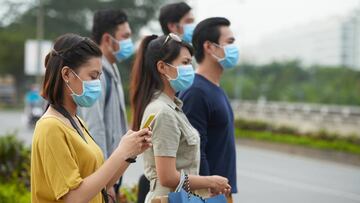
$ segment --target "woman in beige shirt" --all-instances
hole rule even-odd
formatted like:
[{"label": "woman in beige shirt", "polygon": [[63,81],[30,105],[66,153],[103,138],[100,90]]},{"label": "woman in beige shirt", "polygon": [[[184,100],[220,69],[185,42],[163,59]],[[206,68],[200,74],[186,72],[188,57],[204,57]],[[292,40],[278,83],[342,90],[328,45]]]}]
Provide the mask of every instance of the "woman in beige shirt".
[{"label": "woman in beige shirt", "polygon": [[200,138],[198,133],[191,125],[182,110],[182,102],[175,96],[176,92],[182,91],[191,86],[194,78],[194,70],[191,64],[193,50],[190,45],[182,41],[177,35],[170,33],[169,35],[158,37],[155,35],[145,37],[142,42],[136,57],[132,71],[131,92],[131,100],[133,116],[133,120],[132,127],[134,131],[144,127],[144,124],[150,114],[156,114],[155,120],[152,126],[153,137],[152,138],[153,147],[148,150],[144,153],[144,159],[145,175],[150,182],[150,189],[145,202],[148,203],[156,196],[163,196],[174,190],[179,183],[181,170],[188,174],[191,190],[208,189],[212,194],[227,193],[231,190],[226,178],[218,176],[199,176],[200,150]]}]

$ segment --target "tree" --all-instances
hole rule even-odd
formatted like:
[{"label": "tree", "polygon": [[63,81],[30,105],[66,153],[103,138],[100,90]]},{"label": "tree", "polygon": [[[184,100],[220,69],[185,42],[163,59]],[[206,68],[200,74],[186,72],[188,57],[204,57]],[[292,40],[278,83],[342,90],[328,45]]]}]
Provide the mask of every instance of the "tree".
[{"label": "tree", "polygon": [[[228,94],[230,98],[234,98],[234,81],[239,80],[241,88],[241,99],[250,100],[256,100],[263,96],[268,100],[275,101],[300,102],[322,103],[327,104],[356,105],[360,105],[360,72],[355,70],[343,67],[326,67],[322,66],[302,67],[299,61],[286,61],[284,62],[274,62],[269,64],[261,65],[243,64],[230,71],[225,72],[222,81],[222,85]],[[233,74],[240,71],[241,75]]]},{"label": "tree", "polygon": [[[75,0],[42,0],[44,11],[44,39],[53,40],[60,35],[69,32],[76,33],[85,36],[90,36],[90,31],[92,24],[92,17],[95,10],[107,8],[118,8],[126,11],[129,18],[129,22],[136,37],[139,30],[155,17],[158,9],[165,0]],[[24,44],[27,39],[36,39],[36,21],[38,5],[36,0],[31,1],[7,1],[2,4],[5,10],[2,16],[0,14],[0,39],[1,43],[0,50],[0,75],[11,74],[16,78],[18,90],[23,90],[24,82]]]}]

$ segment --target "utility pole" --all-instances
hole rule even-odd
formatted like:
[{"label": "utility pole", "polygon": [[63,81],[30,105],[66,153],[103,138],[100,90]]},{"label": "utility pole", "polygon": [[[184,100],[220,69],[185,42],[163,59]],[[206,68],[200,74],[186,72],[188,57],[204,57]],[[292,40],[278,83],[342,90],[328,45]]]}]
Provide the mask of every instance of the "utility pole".
[{"label": "utility pole", "polygon": [[43,66],[42,57],[42,42],[44,35],[44,17],[43,0],[37,0],[38,4],[37,17],[37,31],[36,35],[37,39],[37,71],[36,82],[37,84],[41,84],[42,77],[41,70]]}]

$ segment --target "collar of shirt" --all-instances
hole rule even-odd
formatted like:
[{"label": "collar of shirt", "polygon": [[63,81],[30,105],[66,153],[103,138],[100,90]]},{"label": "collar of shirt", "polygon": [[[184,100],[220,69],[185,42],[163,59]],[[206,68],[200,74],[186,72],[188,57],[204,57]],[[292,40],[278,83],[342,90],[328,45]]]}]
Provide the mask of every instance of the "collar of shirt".
[{"label": "collar of shirt", "polygon": [[113,65],[109,62],[105,56],[102,56],[102,66],[108,70],[111,70],[113,67]]},{"label": "collar of shirt", "polygon": [[172,100],[169,96],[162,92],[159,92],[155,95],[159,95],[158,98],[160,100],[164,102],[168,105],[173,109],[177,111],[182,111],[183,102],[178,98],[176,96],[174,100]]},{"label": "collar of shirt", "polygon": [[111,75],[112,77],[115,81],[117,84],[119,81],[120,75],[118,71],[118,67],[117,67],[116,63],[112,64],[109,62],[105,56],[102,56],[102,65],[104,69],[108,70],[108,71]]}]

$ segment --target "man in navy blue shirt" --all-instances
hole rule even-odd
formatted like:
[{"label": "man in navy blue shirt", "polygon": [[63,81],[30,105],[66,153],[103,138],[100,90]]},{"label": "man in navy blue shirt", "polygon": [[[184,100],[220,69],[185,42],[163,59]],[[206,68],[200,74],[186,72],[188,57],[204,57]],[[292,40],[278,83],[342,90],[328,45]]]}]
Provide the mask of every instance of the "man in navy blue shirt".
[{"label": "man in navy blue shirt", "polygon": [[[195,50],[195,58],[199,65],[196,71],[195,79],[193,85],[185,91],[180,93],[180,97],[184,103],[183,110],[191,123],[199,132],[201,137],[201,154],[200,175],[218,175],[227,177],[232,188],[231,193],[237,193],[236,176],[236,154],[234,132],[234,119],[233,112],[226,94],[220,86],[220,82],[223,72],[234,67],[238,63],[239,53],[238,49],[234,44],[235,39],[230,27],[230,22],[225,18],[215,17],[206,19],[199,23],[194,30],[192,42]],[[227,202],[232,202],[231,195]]]}]

